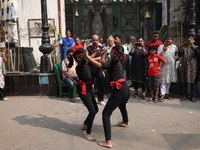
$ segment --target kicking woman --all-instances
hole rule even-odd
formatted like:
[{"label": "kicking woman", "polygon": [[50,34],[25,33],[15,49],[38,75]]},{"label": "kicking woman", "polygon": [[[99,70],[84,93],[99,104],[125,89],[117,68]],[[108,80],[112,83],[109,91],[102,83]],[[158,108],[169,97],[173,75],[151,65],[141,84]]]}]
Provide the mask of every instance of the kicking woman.
[{"label": "kicking woman", "polygon": [[106,141],[102,141],[98,143],[101,147],[102,146],[110,148],[112,147],[111,135],[111,132],[110,117],[113,111],[114,111],[118,106],[122,115],[122,121],[118,122],[119,125],[129,125],[128,116],[126,108],[126,104],[130,96],[130,90],[128,86],[125,81],[123,73],[122,61],[124,61],[124,50],[122,46],[114,46],[111,51],[111,60],[110,60],[106,62],[98,62],[91,57],[87,55],[89,61],[97,67],[101,68],[108,69],[108,73],[110,78],[110,84],[113,88],[111,95],[104,109],[102,114],[103,116],[103,124],[104,128],[105,138]]},{"label": "kicking woman", "polygon": [[86,130],[86,134],[85,135],[86,139],[90,141],[94,141],[95,139],[92,137],[91,132],[92,125],[96,114],[98,111],[98,107],[94,96],[92,90],[92,79],[91,72],[88,66],[87,64],[86,66],[87,58],[85,52],[86,50],[82,48],[81,49],[77,49],[74,53],[73,56],[78,63],[78,64],[76,67],[76,72],[80,80],[79,81],[79,96],[87,108],[89,112],[89,113],[82,126],[81,125],[81,129]]}]

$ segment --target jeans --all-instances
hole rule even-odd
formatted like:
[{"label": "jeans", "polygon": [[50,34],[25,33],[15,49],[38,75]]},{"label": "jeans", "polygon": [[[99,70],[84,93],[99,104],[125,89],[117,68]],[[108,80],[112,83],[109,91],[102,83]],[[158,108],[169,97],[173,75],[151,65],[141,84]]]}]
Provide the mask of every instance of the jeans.
[{"label": "jeans", "polygon": [[[73,98],[73,88],[74,84],[72,80],[69,78],[65,78],[63,79],[64,83],[66,83],[68,85],[69,93],[69,97],[72,98]],[[79,80],[78,76],[77,76],[73,78],[75,81],[79,81]]]}]

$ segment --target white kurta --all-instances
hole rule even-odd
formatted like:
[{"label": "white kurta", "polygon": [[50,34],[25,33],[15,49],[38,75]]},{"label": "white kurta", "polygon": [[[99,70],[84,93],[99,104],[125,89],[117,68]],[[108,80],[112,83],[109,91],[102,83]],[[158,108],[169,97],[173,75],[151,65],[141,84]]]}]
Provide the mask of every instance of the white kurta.
[{"label": "white kurta", "polygon": [[164,67],[161,71],[160,79],[160,83],[166,83],[177,82],[177,77],[176,64],[176,60],[178,57],[178,49],[176,45],[172,44],[173,45],[169,47],[166,51],[165,53],[163,50],[164,45],[163,44],[158,47],[158,52],[156,52],[166,59],[166,61],[167,61],[165,66]]}]

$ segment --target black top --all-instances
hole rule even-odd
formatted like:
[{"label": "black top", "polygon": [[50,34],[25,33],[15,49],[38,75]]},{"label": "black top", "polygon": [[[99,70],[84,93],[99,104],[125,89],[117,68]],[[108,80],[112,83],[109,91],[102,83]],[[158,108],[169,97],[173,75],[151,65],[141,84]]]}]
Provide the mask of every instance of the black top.
[{"label": "black top", "polygon": [[[194,44],[198,46],[200,49],[200,37],[198,37],[195,39],[195,43]],[[198,64],[200,64],[200,55],[197,55]]]},{"label": "black top", "polygon": [[76,66],[76,72],[80,80],[82,80],[84,82],[88,82],[92,80],[91,72],[88,66],[87,64],[86,66],[87,58],[85,54],[85,52],[84,52],[82,57],[82,61]]},{"label": "black top", "polygon": [[200,46],[200,38],[198,36],[195,40],[195,46],[196,44],[199,48]]},{"label": "black top", "polygon": [[[96,67],[91,63],[88,63],[88,65],[91,71],[91,75],[94,76],[96,76],[100,69]],[[98,49],[91,45],[87,47],[87,48],[89,55],[92,55],[93,54],[95,49]],[[100,57],[100,56],[99,52],[95,57],[96,59],[96,57]],[[102,49],[102,47],[100,46],[96,46],[100,49]]]},{"label": "black top", "polygon": [[116,63],[111,60],[110,60],[106,62],[101,62],[102,66],[102,68],[107,69],[108,69],[108,73],[109,75],[110,81],[116,81],[120,79],[124,79],[123,69],[121,61],[119,61]]}]

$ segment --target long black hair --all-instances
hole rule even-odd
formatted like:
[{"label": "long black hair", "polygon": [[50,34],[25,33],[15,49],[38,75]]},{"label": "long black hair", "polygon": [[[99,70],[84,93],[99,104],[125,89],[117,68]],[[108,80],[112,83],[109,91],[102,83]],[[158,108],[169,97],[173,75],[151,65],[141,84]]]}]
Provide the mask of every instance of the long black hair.
[{"label": "long black hair", "polygon": [[115,46],[111,49],[114,51],[115,51],[115,55],[114,58],[111,59],[116,63],[119,61],[123,62],[124,60],[125,62],[124,48],[121,46],[117,46],[119,45]]},{"label": "long black hair", "polygon": [[[67,67],[70,68],[73,66],[73,57],[71,55],[69,59],[69,65],[68,63]],[[67,52],[67,56],[69,53],[73,53],[73,52],[70,48]]]},{"label": "long black hair", "polygon": [[80,54],[84,54],[85,49],[81,48],[80,48],[76,50],[73,54],[74,59],[77,61],[77,57],[76,56]]}]

